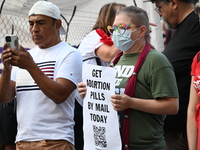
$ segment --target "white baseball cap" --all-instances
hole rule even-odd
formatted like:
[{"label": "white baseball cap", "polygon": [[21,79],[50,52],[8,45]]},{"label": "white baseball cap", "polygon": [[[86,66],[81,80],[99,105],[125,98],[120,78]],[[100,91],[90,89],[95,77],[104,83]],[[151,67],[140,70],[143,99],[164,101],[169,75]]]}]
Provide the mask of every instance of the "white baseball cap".
[{"label": "white baseball cap", "polygon": [[[43,15],[56,19],[60,19],[60,11],[58,7],[54,4],[51,2],[43,1],[39,1],[35,3],[30,10],[28,16],[37,15]],[[62,25],[61,24],[60,31],[60,35],[65,35],[66,33],[66,32]]]}]

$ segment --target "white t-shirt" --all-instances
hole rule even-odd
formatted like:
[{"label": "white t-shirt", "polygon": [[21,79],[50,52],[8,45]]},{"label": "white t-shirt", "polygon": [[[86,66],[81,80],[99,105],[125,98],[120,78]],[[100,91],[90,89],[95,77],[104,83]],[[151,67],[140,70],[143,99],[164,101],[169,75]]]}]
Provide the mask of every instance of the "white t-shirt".
[{"label": "white t-shirt", "polygon": [[[82,56],[83,62],[84,63],[88,64],[92,64],[97,65],[96,60],[95,58],[98,57],[95,53],[95,50],[99,48],[100,46],[104,44],[105,43],[100,42],[101,36],[95,31],[97,30],[93,30],[93,31],[89,33],[89,34],[85,36],[83,40],[81,42],[81,44],[80,44],[78,49],[80,50]],[[108,66],[109,63],[107,63],[102,60],[99,61],[101,61],[101,65],[104,66]],[[88,58],[93,58],[91,59]]]},{"label": "white t-shirt", "polygon": [[[60,104],[56,104],[43,93],[39,88],[28,72],[26,70],[15,67],[13,67],[11,79],[16,82],[17,109],[18,132],[16,137],[16,141],[28,141],[51,140],[66,140],[73,144],[74,144],[74,132],[73,128],[74,124],[73,116],[74,108],[75,90],[71,94],[64,102]],[[76,85],[81,82],[82,68],[82,62],[80,52],[76,49],[70,46],[64,42],[60,42],[60,43],[52,47],[45,49],[40,49],[38,46],[30,50],[29,52],[41,70],[50,78],[55,81],[57,77],[58,78],[65,78],[71,81]]]}]

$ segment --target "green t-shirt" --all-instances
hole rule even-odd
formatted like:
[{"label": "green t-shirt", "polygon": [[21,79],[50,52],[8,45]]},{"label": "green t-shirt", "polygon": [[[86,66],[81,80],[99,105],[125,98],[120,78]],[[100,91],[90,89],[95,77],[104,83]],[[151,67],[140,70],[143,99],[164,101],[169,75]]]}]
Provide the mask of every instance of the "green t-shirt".
[{"label": "green t-shirt", "polygon": [[[155,99],[161,97],[179,97],[177,88],[176,81],[173,69],[167,58],[161,53],[155,50],[150,50],[138,74],[137,75],[136,88],[135,92],[134,97],[138,98],[147,99]],[[163,133],[163,128],[165,115],[152,114],[136,110],[131,108],[130,121],[130,133],[129,144],[130,150],[165,150],[165,143]],[[134,66],[139,55],[139,53],[135,53],[133,54],[123,54],[118,62],[115,66],[116,72],[116,82],[115,80],[116,89],[115,94],[123,94],[124,92],[127,81],[132,74]],[[123,112],[119,112],[121,125],[123,121]]]}]

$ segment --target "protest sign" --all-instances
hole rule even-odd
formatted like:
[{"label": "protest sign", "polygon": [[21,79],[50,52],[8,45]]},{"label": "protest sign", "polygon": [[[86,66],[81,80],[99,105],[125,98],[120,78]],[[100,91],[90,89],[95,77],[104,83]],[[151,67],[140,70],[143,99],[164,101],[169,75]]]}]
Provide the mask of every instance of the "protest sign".
[{"label": "protest sign", "polygon": [[84,146],[84,150],[121,150],[122,146],[121,145],[121,139],[119,131],[119,119],[116,111],[114,110],[110,100],[110,96],[115,94],[115,69],[110,67],[99,66],[87,64],[83,64],[83,82],[86,83],[87,88],[87,92],[84,99],[83,106],[83,114]]}]

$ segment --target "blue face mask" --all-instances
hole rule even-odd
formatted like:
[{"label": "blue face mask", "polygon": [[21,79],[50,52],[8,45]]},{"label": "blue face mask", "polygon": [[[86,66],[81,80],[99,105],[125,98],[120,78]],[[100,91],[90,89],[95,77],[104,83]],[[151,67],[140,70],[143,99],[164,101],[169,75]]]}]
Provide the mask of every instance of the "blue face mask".
[{"label": "blue face mask", "polygon": [[131,37],[131,33],[136,31],[137,30],[139,29],[136,29],[133,31],[126,30],[124,34],[122,35],[120,34],[116,31],[114,31],[112,36],[112,40],[115,46],[122,51],[125,51],[129,49],[139,38],[135,39],[137,40],[133,40],[129,37]]}]

